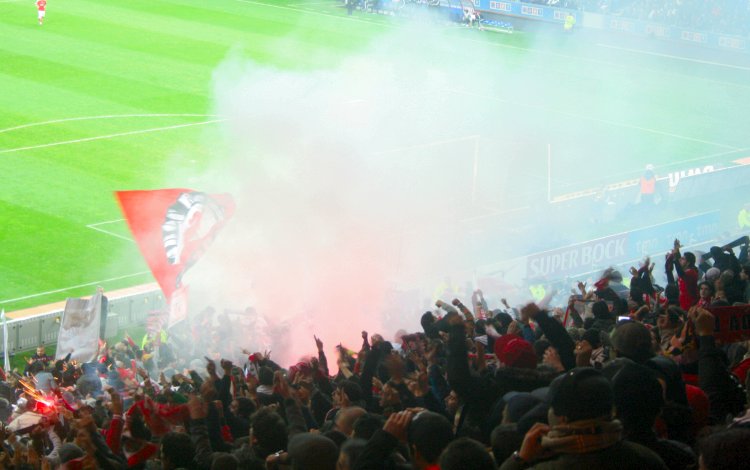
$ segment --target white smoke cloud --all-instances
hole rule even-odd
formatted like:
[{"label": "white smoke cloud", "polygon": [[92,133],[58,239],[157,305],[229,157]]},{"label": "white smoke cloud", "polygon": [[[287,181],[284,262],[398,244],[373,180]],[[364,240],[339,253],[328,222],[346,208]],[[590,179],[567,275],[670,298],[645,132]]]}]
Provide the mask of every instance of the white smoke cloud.
[{"label": "white smoke cloud", "polygon": [[[358,350],[361,329],[390,335],[399,328],[419,329],[419,317],[439,284],[456,286],[465,293],[472,288],[472,267],[480,263],[485,241],[473,245],[471,218],[483,204],[507,209],[514,206],[505,200],[521,178],[537,183],[524,169],[533,165],[528,152],[544,155],[545,146],[527,129],[547,124],[531,122],[532,113],[510,112],[502,101],[481,99],[538,74],[543,57],[529,57],[532,64],[506,63],[496,47],[482,42],[457,42],[443,30],[427,27],[390,32],[360,52],[324,70],[280,70],[234,54],[217,67],[214,76],[215,113],[227,118],[223,131],[226,141],[217,146],[227,152],[206,175],[205,187],[234,194],[238,212],[204,259],[189,275],[193,304],[242,309],[251,304],[271,324],[286,324],[286,344],[275,338],[274,356],[286,365],[314,350],[313,333],[321,337],[329,348],[340,342]],[[401,300],[402,310],[392,308],[393,288],[411,292],[410,301]],[[253,341],[247,332],[238,332],[238,343]],[[525,192],[538,189],[520,186]]]}]

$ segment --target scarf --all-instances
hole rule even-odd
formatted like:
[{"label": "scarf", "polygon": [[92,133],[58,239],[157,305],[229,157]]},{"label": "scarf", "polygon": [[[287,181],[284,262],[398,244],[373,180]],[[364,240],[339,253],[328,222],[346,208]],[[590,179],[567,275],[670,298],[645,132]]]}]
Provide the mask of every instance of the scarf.
[{"label": "scarf", "polygon": [[137,450],[132,452],[128,451],[124,445],[122,449],[127,461],[128,468],[134,467],[143,463],[155,455],[158,455],[159,446],[149,442],[143,442],[141,447]]},{"label": "scarf", "polygon": [[622,426],[619,421],[602,418],[578,421],[568,424],[554,426],[550,432],[542,440],[542,446],[546,449],[555,453],[584,454],[609,447],[622,440]]},{"label": "scarf", "polygon": [[185,422],[189,417],[189,413],[186,405],[181,405],[159,404],[153,401],[150,397],[146,396],[144,399],[136,402],[126,411],[125,415],[128,416],[136,412],[140,412],[153,435],[157,436],[161,436],[167,433],[170,429],[170,425],[181,424]]}]

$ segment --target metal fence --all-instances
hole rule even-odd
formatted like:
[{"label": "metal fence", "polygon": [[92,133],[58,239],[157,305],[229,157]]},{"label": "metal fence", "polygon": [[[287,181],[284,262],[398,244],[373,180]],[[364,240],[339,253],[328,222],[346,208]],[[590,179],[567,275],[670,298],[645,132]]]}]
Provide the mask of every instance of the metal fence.
[{"label": "metal fence", "polygon": [[[144,326],[149,312],[155,310],[163,309],[166,304],[160,290],[129,295],[109,299],[109,308],[105,338],[115,337],[120,331]],[[22,319],[7,321],[8,335],[8,350],[11,355],[33,349],[42,344],[46,346],[56,343],[62,317],[63,309]],[[3,333],[0,328],[0,349],[2,346]]]}]

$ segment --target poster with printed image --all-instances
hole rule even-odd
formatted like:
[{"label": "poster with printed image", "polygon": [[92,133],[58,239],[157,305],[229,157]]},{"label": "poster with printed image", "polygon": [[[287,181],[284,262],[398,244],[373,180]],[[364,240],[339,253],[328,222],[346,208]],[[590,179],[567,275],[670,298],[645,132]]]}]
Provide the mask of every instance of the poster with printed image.
[{"label": "poster with printed image", "polygon": [[71,359],[81,362],[89,362],[96,359],[98,352],[100,325],[100,316],[102,301],[102,292],[98,292],[89,299],[77,298],[68,298],[65,307],[61,321],[56,350],[55,359],[62,359],[71,352]]}]

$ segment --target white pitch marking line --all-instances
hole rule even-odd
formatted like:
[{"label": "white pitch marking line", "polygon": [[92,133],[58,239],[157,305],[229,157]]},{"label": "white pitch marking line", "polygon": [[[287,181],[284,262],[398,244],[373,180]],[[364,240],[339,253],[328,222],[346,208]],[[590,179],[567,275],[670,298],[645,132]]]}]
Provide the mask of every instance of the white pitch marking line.
[{"label": "white pitch marking line", "polygon": [[664,131],[613,121],[593,117],[580,114],[563,111],[539,105],[535,105],[506,100],[506,99],[461,90],[451,89],[447,89],[446,91],[479,98],[483,98],[499,102],[530,108],[535,108],[580,119],[592,121],[619,127],[627,128],[656,134],[699,143],[722,147],[736,151],[742,150],[737,147],[716,142],[707,141]]},{"label": "white pitch marking line", "polygon": [[72,144],[107,139],[124,136],[135,135],[156,132],[175,129],[215,123],[227,121],[225,117],[224,119],[220,119],[177,125],[154,128],[98,136],[51,143],[17,148],[12,149],[0,150],[0,154],[2,154],[49,147]]},{"label": "white pitch marking line", "polygon": [[699,157],[689,159],[680,161],[675,163],[667,164],[655,167],[655,169],[663,168],[667,168],[671,166],[677,166],[682,163],[686,163],[720,157],[730,155],[735,153],[746,152],[750,151],[750,147],[746,147],[744,148],[737,148],[730,151],[717,153]]},{"label": "white pitch marking line", "polygon": [[93,224],[89,225],[86,225],[86,227],[91,229],[111,236],[130,242],[135,243],[135,241],[131,238],[124,236],[118,234],[110,231],[99,228],[95,225],[102,225],[100,224]]},{"label": "white pitch marking line", "polygon": [[126,219],[115,219],[113,220],[100,222],[86,225],[86,227],[114,237],[122,239],[131,242],[136,243],[132,238],[123,236],[113,232],[99,228],[97,226],[121,222]]},{"label": "white pitch marking line", "polygon": [[648,55],[667,58],[689,62],[735,69],[747,71],[750,71],[750,67],[741,66],[723,63],[703,60],[661,53],[642,50],[622,47],[604,44],[596,44],[597,46],[611,49]]},{"label": "white pitch marking line", "polygon": [[108,282],[139,276],[150,273],[150,271],[144,271],[142,272],[138,272],[133,274],[125,275],[108,279],[97,281],[87,283],[54,290],[25,296],[17,298],[11,299],[0,300],[0,304],[14,302],[48,295],[68,291],[70,290],[89,286],[102,284]]},{"label": "white pitch marking line", "polygon": [[77,117],[58,119],[20,125],[4,129],[0,129],[0,133],[9,132],[15,130],[32,127],[58,123],[87,120],[109,119],[143,117],[217,117],[220,115],[210,114],[121,114],[119,115],[112,115],[90,116]]},{"label": "white pitch marking line", "polygon": [[120,222],[126,220],[121,218],[122,219],[116,219],[108,221],[100,222],[98,223],[88,224],[87,227],[91,227],[108,224]]},{"label": "white pitch marking line", "polygon": [[[723,85],[744,88],[749,88],[748,86],[737,83],[723,81],[709,78],[662,70],[641,66],[627,66],[614,62],[559,53],[541,49],[528,48],[478,39],[474,38],[462,37],[461,41],[469,41],[491,46],[534,53],[547,55],[608,66],[626,69],[630,73],[635,68],[652,73],[675,76],[721,84]],[[562,72],[558,69],[556,72],[571,75],[567,72]],[[531,67],[542,70],[541,67]]]},{"label": "white pitch marking line", "polygon": [[338,6],[342,7],[346,6],[342,3],[338,5],[334,5],[332,1],[328,1],[326,2],[305,2],[291,3],[287,3],[286,6],[291,7],[307,5],[323,5]]},{"label": "white pitch marking line", "polygon": [[372,153],[375,155],[380,155],[399,152],[401,151],[432,147],[446,144],[478,139],[482,136],[479,135],[472,135],[450,139],[442,140],[402,147],[398,148],[375,152]]}]

